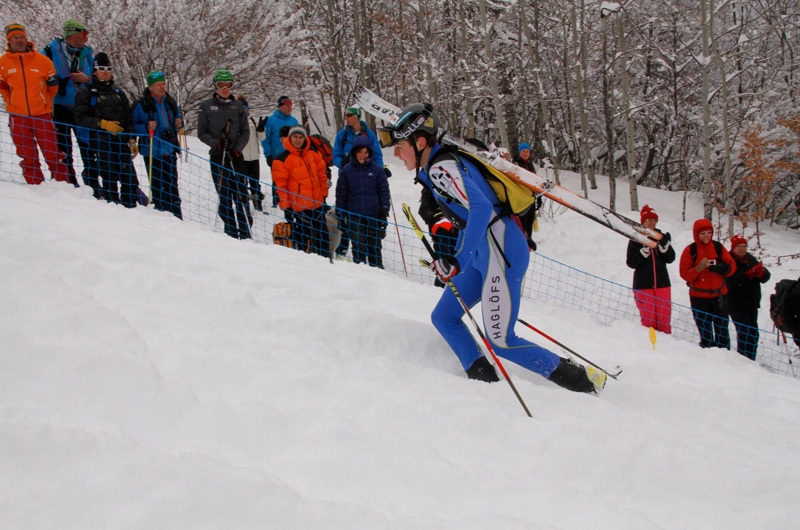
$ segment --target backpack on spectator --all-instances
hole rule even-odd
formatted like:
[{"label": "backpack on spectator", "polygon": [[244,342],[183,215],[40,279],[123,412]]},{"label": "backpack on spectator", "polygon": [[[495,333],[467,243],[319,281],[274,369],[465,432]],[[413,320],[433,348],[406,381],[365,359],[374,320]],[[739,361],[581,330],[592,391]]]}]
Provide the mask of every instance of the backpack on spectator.
[{"label": "backpack on spectator", "polygon": [[778,282],[775,287],[775,293],[770,295],[770,316],[778,330],[794,334],[800,326],[800,315],[797,314],[797,308],[800,302],[797,298],[800,297],[800,280],[793,280],[785,279]]},{"label": "backpack on spectator", "polygon": [[291,233],[291,225],[287,222],[278,222],[273,227],[273,243],[277,245],[292,248]]},{"label": "backpack on spectator", "polygon": [[333,165],[333,157],[332,146],[329,140],[320,134],[315,134],[309,135],[310,147],[321,155],[327,166]]}]

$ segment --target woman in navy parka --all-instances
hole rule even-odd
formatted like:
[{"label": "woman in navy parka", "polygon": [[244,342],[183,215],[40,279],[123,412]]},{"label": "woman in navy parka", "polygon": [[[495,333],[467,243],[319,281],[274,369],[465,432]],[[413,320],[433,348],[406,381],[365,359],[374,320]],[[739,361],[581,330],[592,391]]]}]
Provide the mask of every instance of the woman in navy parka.
[{"label": "woman in navy parka", "polygon": [[353,243],[353,257],[355,263],[368,262],[370,266],[382,268],[381,241],[385,235],[390,204],[390,194],[388,180],[382,167],[372,160],[373,154],[371,139],[365,135],[360,135],[354,141],[350,153],[350,162],[339,171],[336,189],[336,201],[337,215],[346,220],[347,228]]}]

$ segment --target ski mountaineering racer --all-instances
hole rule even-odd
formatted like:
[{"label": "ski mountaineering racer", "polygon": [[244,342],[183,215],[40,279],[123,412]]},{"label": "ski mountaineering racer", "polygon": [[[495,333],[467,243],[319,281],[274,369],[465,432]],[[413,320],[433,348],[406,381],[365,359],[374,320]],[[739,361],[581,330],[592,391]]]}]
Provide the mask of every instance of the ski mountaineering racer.
[{"label": "ski mountaineering racer", "polygon": [[[598,393],[605,384],[607,374],[591,366],[584,368],[516,335],[514,328],[519,313],[522,283],[530,258],[526,237],[510,216],[502,215],[502,205],[481,173],[473,164],[439,145],[437,138],[439,131],[439,120],[431,105],[416,103],[403,108],[392,125],[379,129],[378,136],[382,147],[394,146],[394,156],[402,160],[407,170],[415,170],[418,180],[431,191],[444,214],[460,230],[454,256],[436,257],[430,267],[443,282],[451,281],[469,308],[481,302],[484,329],[497,354],[548,379],[558,385],[576,392]],[[499,381],[497,373],[462,320],[465,312],[452,289],[445,289],[432,314],[432,322],[458,357],[469,378],[489,382]]]}]

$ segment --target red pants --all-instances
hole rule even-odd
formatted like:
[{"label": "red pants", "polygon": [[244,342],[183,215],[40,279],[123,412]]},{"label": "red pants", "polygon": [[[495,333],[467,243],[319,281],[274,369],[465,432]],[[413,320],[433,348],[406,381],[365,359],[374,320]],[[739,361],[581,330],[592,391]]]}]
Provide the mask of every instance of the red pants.
[{"label": "red pants", "polygon": [[641,317],[641,322],[644,327],[652,327],[658,331],[671,334],[671,287],[663,287],[665,288],[636,290],[634,291],[635,301]]},{"label": "red pants", "polygon": [[50,115],[32,116],[9,114],[9,127],[17,154],[22,160],[20,164],[25,179],[28,184],[41,184],[44,180],[44,176],[41,170],[37,146],[40,148],[51,173],[51,177],[58,181],[68,182],[69,178],[66,166],[64,162],[64,153],[58,150],[58,144],[54,124]]}]

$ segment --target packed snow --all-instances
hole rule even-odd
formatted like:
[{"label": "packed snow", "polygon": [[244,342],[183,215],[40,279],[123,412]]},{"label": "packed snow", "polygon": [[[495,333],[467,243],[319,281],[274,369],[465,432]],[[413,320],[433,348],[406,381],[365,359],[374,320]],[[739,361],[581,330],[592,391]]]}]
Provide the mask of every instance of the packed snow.
[{"label": "packed snow", "polygon": [[[734,352],[707,349],[660,334],[654,350],[643,327],[629,321],[602,326],[589,315],[525,300],[521,316],[602,366],[620,366],[624,372],[598,396],[570,393],[506,361],[505,365],[533,417],[527,417],[506,382],[489,384],[467,380],[457,360],[430,324],[429,313],[442,291],[381,270],[318,258],[280,247],[233,240],[207,227],[142,208],[130,210],[92,200],[89,190],[51,182],[37,188],[0,182],[0,275],[3,280],[0,370],[0,529],[116,529],[192,528],[261,529],[679,529],[690,528],[771,529],[796,527],[800,467],[800,380],[773,374]],[[543,254],[627,285],[632,272],[624,266],[625,239],[570,213],[543,220],[538,237]],[[690,200],[691,218],[681,221],[682,194],[640,188],[642,199],[655,207],[680,250],[691,241],[691,223],[700,213],[698,201]],[[387,151],[394,201],[416,202],[419,190]],[[772,257],[797,252],[798,233],[773,228],[764,235]],[[774,280],[798,276],[796,261],[778,266],[768,261]],[[688,303],[675,267],[671,268],[675,301]],[[518,333],[564,354],[523,328]]]}]

